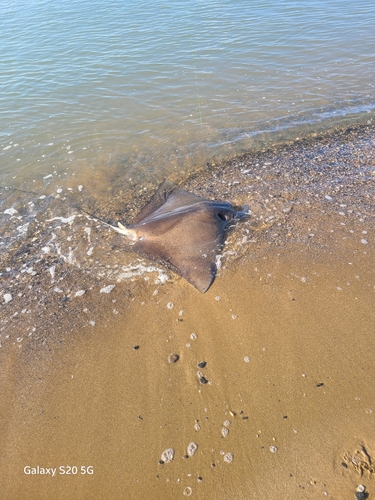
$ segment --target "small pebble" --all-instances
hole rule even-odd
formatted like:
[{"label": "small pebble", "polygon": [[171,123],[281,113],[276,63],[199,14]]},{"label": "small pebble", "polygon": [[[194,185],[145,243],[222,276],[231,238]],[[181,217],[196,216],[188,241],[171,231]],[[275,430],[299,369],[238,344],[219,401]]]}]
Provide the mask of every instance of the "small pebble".
[{"label": "small pebble", "polygon": [[4,301],[5,304],[10,303],[8,302],[12,301],[12,295],[9,293],[5,293],[3,297]]},{"label": "small pebble", "polygon": [[4,214],[10,215],[14,215],[14,214],[18,213],[16,209],[12,208],[8,208],[10,209],[6,209],[4,212]]},{"label": "small pebble", "polygon": [[205,368],[205,367],[207,363],[204,361],[201,362],[197,364],[199,365],[196,365],[200,368]]},{"label": "small pebble", "polygon": [[226,428],[227,427],[230,426],[231,422],[229,420],[225,420],[223,424]]},{"label": "small pebble", "polygon": [[355,494],[356,500],[364,500],[369,497],[368,496],[368,495],[365,490],[366,490],[366,487],[363,485],[361,484],[357,486],[356,491],[356,496]]},{"label": "small pebble", "polygon": [[76,292],[75,295],[77,297],[84,295],[86,292],[85,290],[80,290]]},{"label": "small pebble", "polygon": [[172,302],[168,302],[170,303],[167,303],[167,307],[168,309],[172,309],[174,306],[174,304]]},{"label": "small pebble", "polygon": [[179,359],[179,355],[177,354],[170,354],[168,357],[168,362],[171,363],[176,363]]},{"label": "small pebble", "polygon": [[224,438],[227,437],[228,433],[229,435],[229,430],[225,427],[224,426],[221,430],[222,435]]},{"label": "small pebble", "polygon": [[234,458],[233,453],[228,452],[228,453],[225,454],[223,458],[224,462],[229,463],[231,463],[232,462]]},{"label": "small pebble", "polygon": [[208,380],[204,377],[202,376],[201,378],[200,376],[200,380],[201,384],[207,384],[208,382]]},{"label": "small pebble", "polygon": [[133,350],[137,350],[141,347],[139,345],[135,345],[134,347],[133,345]]},{"label": "small pebble", "polygon": [[244,359],[244,360],[246,363],[250,363],[250,357],[249,356],[245,356]]},{"label": "small pebble", "polygon": [[164,451],[161,456],[161,460],[165,463],[169,463],[173,460],[174,456],[174,449],[170,448]]},{"label": "small pebble", "polygon": [[109,294],[115,287],[117,285],[109,285],[105,287],[101,289],[100,288],[100,293],[105,293]]},{"label": "small pebble", "polygon": [[187,448],[187,453],[191,458],[194,455],[198,448],[198,447],[197,443],[193,442],[190,442]]},{"label": "small pebble", "polygon": [[368,244],[368,241],[365,239],[361,239],[361,243],[364,244]]},{"label": "small pebble", "polygon": [[183,492],[184,495],[186,496],[190,496],[192,493],[192,488],[190,487],[186,487]]},{"label": "small pebble", "polygon": [[271,452],[272,453],[276,453],[278,450],[279,449],[275,446],[270,446],[270,448],[269,448]]}]

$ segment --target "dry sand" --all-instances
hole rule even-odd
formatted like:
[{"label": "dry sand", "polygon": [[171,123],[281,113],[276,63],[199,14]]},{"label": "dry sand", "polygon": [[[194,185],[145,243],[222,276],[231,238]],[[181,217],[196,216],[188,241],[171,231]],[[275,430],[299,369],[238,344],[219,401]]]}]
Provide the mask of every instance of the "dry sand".
[{"label": "dry sand", "polygon": [[[374,130],[367,127],[301,142],[233,159],[222,165],[212,165],[181,186],[207,195],[212,191],[239,204],[250,202],[253,218],[230,233],[219,276],[206,294],[202,295],[177,276],[163,285],[146,282],[118,283],[110,293],[99,293],[100,288],[113,283],[75,270],[69,279],[92,287],[84,295],[58,303],[45,301],[33,318],[36,326],[31,335],[24,338],[15,298],[2,306],[1,390],[0,409],[0,457],[1,499],[177,499],[186,496],[199,499],[357,499],[367,497],[356,490],[362,484],[369,499],[375,497],[375,339]],[[55,474],[27,474],[36,468],[56,469]],[[175,452],[170,463],[161,454],[170,448]],[[241,182],[230,187],[229,183],[234,178]],[[4,292],[12,286],[4,279]]]}]

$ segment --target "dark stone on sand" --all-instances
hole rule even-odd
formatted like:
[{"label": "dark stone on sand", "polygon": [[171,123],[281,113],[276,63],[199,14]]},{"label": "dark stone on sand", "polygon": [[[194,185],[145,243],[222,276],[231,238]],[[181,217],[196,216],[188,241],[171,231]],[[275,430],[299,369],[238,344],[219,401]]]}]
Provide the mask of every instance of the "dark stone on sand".
[{"label": "dark stone on sand", "polygon": [[168,358],[168,362],[171,363],[176,363],[179,359],[179,355],[177,354],[170,354]]},{"label": "dark stone on sand", "polygon": [[201,384],[207,384],[208,382],[208,380],[204,377],[200,377],[200,380]]},{"label": "dark stone on sand", "polygon": [[199,362],[197,366],[200,368],[205,368],[205,367],[207,363],[204,361],[200,362]]},{"label": "dark stone on sand", "polygon": [[133,350],[137,350],[141,347],[139,345],[135,345],[133,348]]}]

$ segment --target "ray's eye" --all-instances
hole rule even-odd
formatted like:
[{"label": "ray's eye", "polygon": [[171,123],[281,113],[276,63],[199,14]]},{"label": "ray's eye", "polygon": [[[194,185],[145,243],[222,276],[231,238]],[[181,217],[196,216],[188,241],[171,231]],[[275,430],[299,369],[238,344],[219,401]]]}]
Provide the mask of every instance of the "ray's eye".
[{"label": "ray's eye", "polygon": [[222,221],[226,221],[227,219],[226,215],[223,213],[218,213],[217,215]]}]

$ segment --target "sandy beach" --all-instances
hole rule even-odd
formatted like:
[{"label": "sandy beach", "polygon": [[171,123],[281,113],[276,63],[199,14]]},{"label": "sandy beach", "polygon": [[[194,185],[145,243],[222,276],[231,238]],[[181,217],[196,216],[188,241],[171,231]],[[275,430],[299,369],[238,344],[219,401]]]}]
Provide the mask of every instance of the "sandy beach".
[{"label": "sandy beach", "polygon": [[[163,284],[158,270],[130,282],[90,273],[89,266],[71,266],[54,255],[32,261],[33,237],[27,242],[33,271],[21,273],[26,248],[3,257],[1,281],[0,348],[1,497],[5,499],[175,499],[187,497],[202,499],[323,499],[350,500],[375,497],[375,360],[375,236],[374,232],[375,178],[375,126],[365,126],[349,129],[336,129],[322,136],[312,136],[265,150],[213,161],[185,180],[174,178],[182,188],[208,198],[227,200],[238,206],[249,205],[252,213],[248,221],[240,222],[229,232],[217,278],[204,296],[179,277],[167,272],[169,279]],[[135,259],[131,250],[110,254],[122,246],[121,236],[111,234],[106,252],[118,259]],[[121,210],[111,202],[103,216]],[[151,193],[140,195],[135,211]],[[58,285],[62,293],[52,293]]]}]

